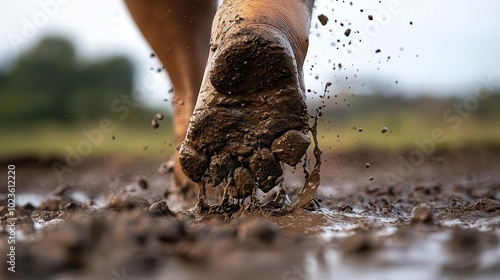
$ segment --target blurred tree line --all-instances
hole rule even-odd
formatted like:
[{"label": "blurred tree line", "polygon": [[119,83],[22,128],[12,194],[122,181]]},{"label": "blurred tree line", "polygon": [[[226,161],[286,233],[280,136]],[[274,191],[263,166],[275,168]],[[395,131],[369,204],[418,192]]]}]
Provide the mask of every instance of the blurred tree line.
[{"label": "blurred tree line", "polygon": [[[427,96],[421,96],[409,98],[403,95],[391,96],[381,94],[365,95],[342,94],[328,99],[322,104],[327,105],[322,109],[323,115],[327,119],[334,119],[341,122],[349,119],[355,117],[367,118],[373,115],[397,116],[406,115],[412,115],[419,116],[423,119],[427,119],[435,121],[443,118],[443,113],[451,109],[455,114],[459,114],[454,106],[458,106],[463,111],[485,121],[500,121],[500,92],[488,92],[485,88],[481,94],[489,96],[483,100],[474,99],[473,93],[466,96],[458,96],[443,98]],[[477,109],[469,111],[467,106],[472,106],[475,104],[468,101],[476,100]]]},{"label": "blurred tree line", "polygon": [[[79,58],[73,44],[65,38],[55,37],[46,37],[30,50],[20,56],[8,72],[0,74],[0,123],[1,127],[12,126],[34,126],[38,124],[50,122],[69,125],[86,122],[112,116],[110,105],[123,94],[131,94],[133,86],[133,80],[134,68],[132,62],[125,56],[116,56],[94,61],[86,61]],[[146,109],[138,107],[127,121],[134,123],[142,122],[146,125],[150,121],[152,113]]]},{"label": "blurred tree line", "polygon": [[[47,37],[17,59],[8,72],[4,73],[0,72],[0,126],[27,128],[50,122],[59,124],[72,125],[107,118],[117,118],[110,105],[117,99],[121,99],[122,94],[130,95],[133,88],[134,67],[130,60],[122,55],[93,61],[83,60],[77,56],[74,45],[65,38],[55,37]],[[324,98],[323,118],[338,123],[343,123],[356,118],[365,120],[376,117],[384,119],[384,123],[404,125],[403,115],[411,115],[430,122],[438,122],[442,120],[443,113],[455,104],[464,104],[464,99],[459,97],[444,99],[433,98],[423,96],[409,99],[402,96],[389,96],[378,94],[364,96],[345,93]],[[478,110],[472,115],[485,121],[500,121],[500,94],[495,92],[486,100],[480,101]],[[148,126],[155,112],[143,107],[136,107],[126,120],[126,125]],[[313,103],[310,108],[317,106]],[[168,118],[164,123],[169,124]]]}]

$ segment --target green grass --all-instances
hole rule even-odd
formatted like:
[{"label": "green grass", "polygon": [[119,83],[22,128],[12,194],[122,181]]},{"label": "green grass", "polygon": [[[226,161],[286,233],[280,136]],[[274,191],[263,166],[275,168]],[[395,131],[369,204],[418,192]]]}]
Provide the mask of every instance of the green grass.
[{"label": "green grass", "polygon": [[[320,122],[318,130],[320,145],[325,148],[340,149],[350,149],[358,147],[399,150],[412,149],[416,147],[415,141],[421,141],[432,138],[433,129],[443,129],[447,140],[442,143],[438,144],[440,148],[456,148],[473,145],[500,144],[500,129],[498,121],[471,117],[463,120],[463,124],[458,129],[453,129],[451,125],[432,116],[419,116],[410,113],[394,114],[375,113],[370,115],[361,117],[355,117],[342,121],[338,120],[324,121]],[[380,131],[382,127],[387,127],[389,131],[384,134]],[[359,128],[363,128],[362,132],[359,132]]]},{"label": "green grass", "polygon": [[[457,148],[467,146],[500,145],[500,122],[495,118],[485,118],[475,114],[464,120],[462,125],[458,129],[454,129],[440,118],[440,114],[419,114],[414,111],[400,112],[373,112],[363,115],[350,115],[349,117],[322,119],[319,124],[318,132],[320,145],[324,151],[337,151],[363,148],[399,150],[416,149],[415,139],[421,141],[431,137],[433,129],[439,128],[445,131],[447,139],[444,143],[438,144],[438,148]],[[68,154],[68,148],[75,150],[80,143],[89,141],[81,131],[94,129],[99,126],[94,122],[83,125],[65,126],[59,126],[52,124],[39,125],[33,128],[27,128],[19,127],[11,129],[0,138],[0,154],[4,157],[27,155],[47,156],[51,155],[64,156]],[[175,148],[171,126],[168,119],[161,122],[161,127],[155,130],[147,124],[141,125],[132,125],[116,122],[116,128],[112,133],[104,134],[102,142],[98,145],[92,145],[91,156],[111,155],[117,157],[146,157],[154,159],[165,158],[174,152]],[[383,135],[380,131],[381,127],[388,127],[389,131]],[[358,132],[359,128],[363,128],[363,132]],[[116,136],[114,141],[111,136]],[[147,150],[143,150],[147,144]]]},{"label": "green grass", "polygon": [[[89,139],[81,132],[84,130],[90,131],[98,126],[94,124],[90,123],[89,124],[70,127],[48,124],[29,129],[10,129],[9,133],[0,139],[0,152],[4,157],[8,157],[26,155],[32,155],[47,156],[51,155],[64,156],[68,154],[68,150],[77,150],[79,146],[82,147],[83,143],[90,143]],[[94,156],[109,155],[129,157],[139,156],[155,158],[164,158],[173,152],[175,148],[171,126],[163,125],[159,128],[155,130],[150,126],[146,125],[138,127],[129,127],[121,125],[117,125],[113,132],[107,134],[103,133],[102,140],[97,145],[91,144],[91,151],[88,156]],[[147,144],[147,150],[143,149]]]}]

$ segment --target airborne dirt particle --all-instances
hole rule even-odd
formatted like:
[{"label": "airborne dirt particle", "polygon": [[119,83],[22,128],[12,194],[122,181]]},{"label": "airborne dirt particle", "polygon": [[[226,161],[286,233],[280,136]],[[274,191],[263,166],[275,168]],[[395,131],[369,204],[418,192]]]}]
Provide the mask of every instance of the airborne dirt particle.
[{"label": "airborne dirt particle", "polygon": [[154,118],[151,123],[151,126],[155,129],[157,129],[159,127],[159,123],[156,118]]},{"label": "airborne dirt particle", "polygon": [[385,133],[389,130],[388,129],[387,127],[383,127],[380,129],[381,133]]},{"label": "airborne dirt particle", "polygon": [[163,120],[164,118],[163,114],[161,113],[157,113],[155,117],[157,120]]},{"label": "airborne dirt particle", "polygon": [[373,16],[372,15],[368,15],[368,19],[371,20],[373,20]]},{"label": "airborne dirt particle", "polygon": [[351,29],[347,29],[344,33],[344,34],[347,38],[351,33]]},{"label": "airborne dirt particle", "polygon": [[318,18],[321,24],[324,26],[328,23],[329,18],[326,16],[322,14],[318,16]]}]

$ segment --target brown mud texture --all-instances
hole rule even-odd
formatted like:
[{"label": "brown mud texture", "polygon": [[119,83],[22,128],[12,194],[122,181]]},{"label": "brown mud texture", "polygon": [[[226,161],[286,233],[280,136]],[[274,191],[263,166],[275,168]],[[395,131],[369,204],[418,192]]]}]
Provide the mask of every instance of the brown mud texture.
[{"label": "brown mud texture", "polygon": [[[476,148],[457,151],[437,151],[423,163],[410,169],[401,159],[409,154],[359,150],[323,154],[322,177],[321,185],[315,197],[317,204],[306,209],[297,208],[286,213],[258,212],[231,218],[223,214],[196,214],[178,209],[185,208],[175,194],[165,193],[165,184],[171,175],[154,172],[161,163],[142,160],[123,162],[95,159],[74,170],[64,184],[58,184],[49,162],[30,160],[15,162],[17,183],[15,217],[15,245],[8,245],[10,215],[5,194],[1,196],[0,211],[1,223],[0,264],[2,279],[326,279],[497,279],[500,274],[500,173],[500,150],[491,148]],[[295,200],[302,186],[303,173],[300,169],[284,168],[286,188],[291,200]],[[15,273],[8,271],[10,246],[15,246]],[[261,201],[272,201],[278,193],[273,191],[256,193]]]}]

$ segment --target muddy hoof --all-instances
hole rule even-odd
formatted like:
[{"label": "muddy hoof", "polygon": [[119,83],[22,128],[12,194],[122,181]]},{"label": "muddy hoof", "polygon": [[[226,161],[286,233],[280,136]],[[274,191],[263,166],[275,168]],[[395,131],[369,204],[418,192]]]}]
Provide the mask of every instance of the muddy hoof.
[{"label": "muddy hoof", "polygon": [[200,182],[205,174],[210,176],[213,186],[217,186],[226,179],[233,178],[228,190],[230,195],[236,198],[243,198],[251,194],[256,181],[262,191],[267,192],[277,185],[277,180],[283,173],[279,160],[291,165],[297,164],[306,151],[310,142],[305,132],[308,127],[308,115],[304,97],[302,74],[297,65],[294,54],[287,37],[276,28],[264,25],[251,25],[235,29],[224,36],[221,42],[216,42],[217,47],[210,55],[204,80],[183,145],[180,150],[180,163],[185,174],[193,181]]}]

